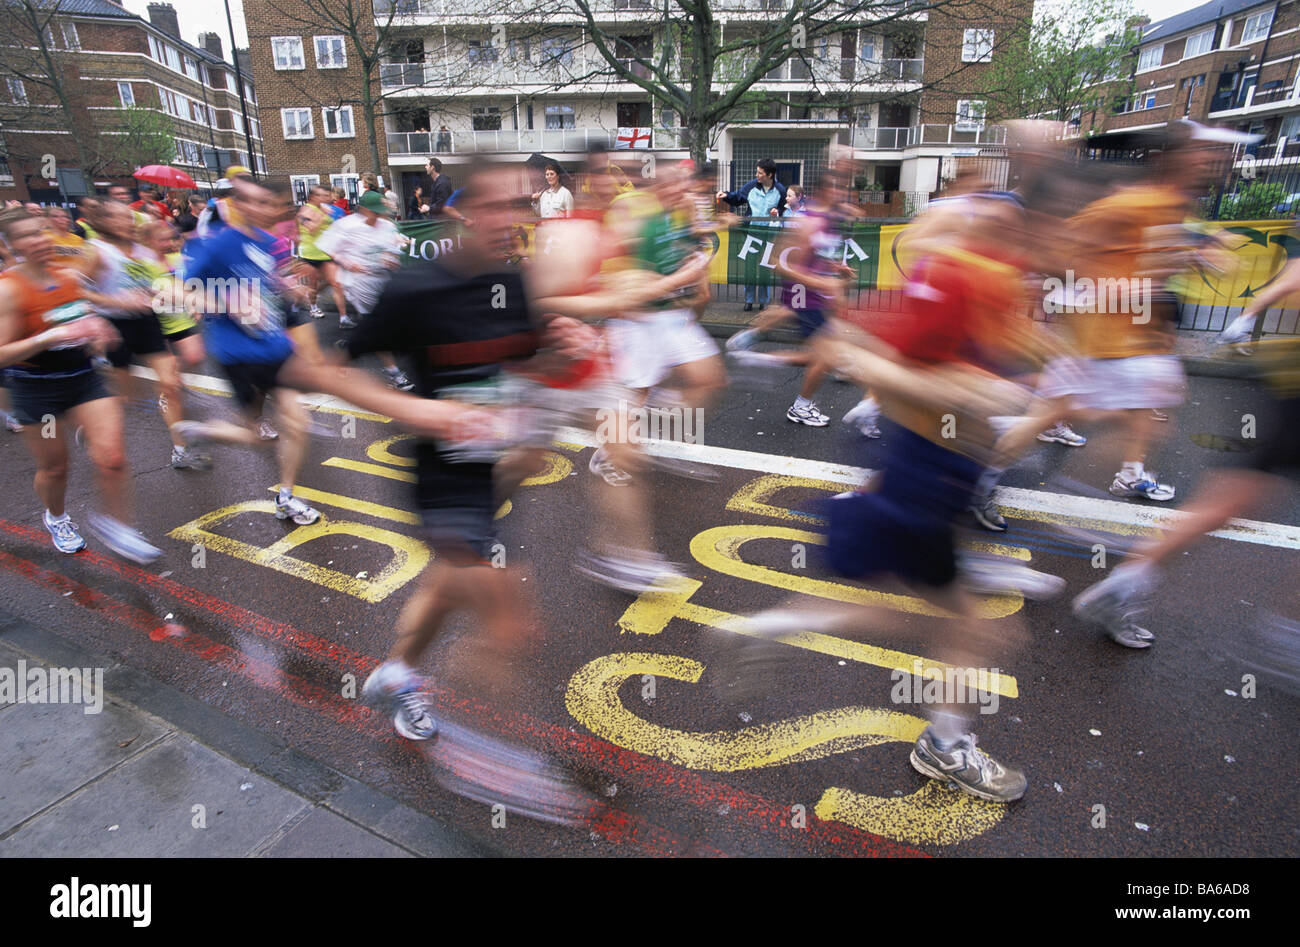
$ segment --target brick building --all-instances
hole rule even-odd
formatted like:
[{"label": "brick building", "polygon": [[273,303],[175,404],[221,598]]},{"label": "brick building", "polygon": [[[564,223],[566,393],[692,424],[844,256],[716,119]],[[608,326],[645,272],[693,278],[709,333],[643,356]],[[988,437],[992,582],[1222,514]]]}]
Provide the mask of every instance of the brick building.
[{"label": "brick building", "polygon": [[[370,156],[356,52],[341,29],[316,19],[302,0],[245,0],[253,67],[258,85],[270,167],[303,187],[310,183],[347,184],[357,173],[372,169],[392,183],[404,201],[421,177],[427,156],[439,155],[451,174],[484,151],[525,159],[538,152],[572,164],[592,141],[673,158],[688,156],[678,116],[654,103],[644,88],[600,74],[603,62],[577,10],[551,4],[533,23],[523,9],[493,18],[482,0],[374,0],[368,26],[380,31],[381,64],[372,79],[378,155]],[[724,185],[743,183],[763,155],[775,157],[785,182],[815,183],[829,143],[851,146],[865,169],[864,181],[893,212],[903,213],[903,192],[925,199],[952,170],[951,155],[981,152],[998,141],[998,130],[985,127],[980,89],[991,57],[1023,37],[1023,25],[1032,16],[1033,0],[1010,0],[995,7],[981,0],[955,0],[932,8],[902,0],[894,8],[875,5],[832,35],[815,38],[806,52],[770,71],[753,87],[773,99],[733,116],[715,135],[708,155],[725,164]],[[595,0],[595,17],[632,62],[659,56],[667,39],[660,8],[649,0]],[[712,0],[711,10],[724,38],[762,37],[766,25],[786,12],[789,0]],[[747,65],[739,59],[719,63],[718,77]]]},{"label": "brick building", "polygon": [[[0,39],[0,74],[5,77],[0,93],[0,143],[6,159],[0,169],[0,199],[60,201],[83,193],[83,178],[73,137],[77,135],[90,159],[93,183],[100,191],[109,181],[134,186],[133,169],[113,148],[114,137],[123,135],[125,108],[149,109],[165,117],[176,147],[169,163],[189,173],[204,190],[232,163],[266,169],[251,73],[245,71],[242,104],[233,62],[225,59],[220,36],[203,33],[195,45],[181,39],[177,14],[170,3],[149,4],[149,21],[131,13],[112,0],[16,0],[36,9],[47,26],[45,42],[59,69],[70,112],[64,110],[49,87],[14,77],[28,69],[18,58],[31,54],[31,41],[8,45]],[[251,122],[246,132],[243,116],[245,109]],[[54,177],[44,176],[54,166]]]},{"label": "brick building", "polygon": [[1079,134],[1094,133],[1097,146],[1105,147],[1131,133],[1161,128],[1167,123],[1184,118],[1262,135],[1264,141],[1241,152],[1238,164],[1251,163],[1253,173],[1279,168],[1288,173],[1290,190],[1300,190],[1300,2],[1296,0],[1215,0],[1144,27],[1131,67],[1134,94],[1116,98],[1110,109],[1076,116]]}]

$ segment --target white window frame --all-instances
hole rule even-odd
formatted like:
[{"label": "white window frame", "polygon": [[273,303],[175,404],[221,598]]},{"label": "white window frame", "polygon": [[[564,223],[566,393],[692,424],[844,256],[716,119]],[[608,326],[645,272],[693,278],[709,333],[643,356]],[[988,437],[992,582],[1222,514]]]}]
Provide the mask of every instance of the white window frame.
[{"label": "white window frame", "polygon": [[[962,99],[957,101],[956,120],[954,124],[959,131],[982,131],[985,125],[987,112],[987,100]],[[976,120],[969,117],[977,111],[980,118]],[[968,115],[966,119],[961,118],[964,112]],[[972,108],[978,105],[978,110]]]},{"label": "white window frame", "polygon": [[320,185],[320,176],[317,174],[298,174],[289,176],[291,193],[296,196],[297,192],[297,182],[304,182],[304,191],[309,198],[311,189]]},{"label": "white window frame", "polygon": [[1164,54],[1164,43],[1141,50],[1136,70],[1138,72],[1149,71],[1153,69],[1160,68]]},{"label": "white window frame", "polygon": [[[1211,27],[1187,38],[1183,58],[1187,59],[1206,54],[1213,50],[1214,33],[1215,29]],[[1193,46],[1195,42],[1204,40],[1198,44],[1199,49]]]},{"label": "white window frame", "polygon": [[[322,108],[322,126],[325,138],[355,138],[355,127],[353,121],[352,105],[347,105],[336,108]],[[339,124],[336,119],[346,114],[348,130],[346,132],[338,131],[331,133],[329,129],[331,114],[336,117],[335,125]]]},{"label": "white window frame", "polygon": [[[543,110],[544,126],[545,130],[563,130],[576,128],[576,109],[571,104],[557,103],[558,104],[544,105]],[[552,128],[549,122],[552,113],[560,118],[560,124]],[[573,124],[567,126],[562,122],[566,115],[572,120]]]},{"label": "white window frame", "polygon": [[189,110],[189,120],[197,124],[206,124],[205,119],[205,109],[203,105],[193,100],[189,100],[188,104]]},{"label": "white window frame", "polygon": [[147,36],[150,52],[150,57],[156,61],[162,63],[166,62],[161,51],[160,45],[155,37],[151,34],[147,34]]},{"label": "white window frame", "polygon": [[[293,71],[305,69],[305,57],[302,36],[276,36],[271,38],[273,61],[273,68],[277,71]],[[291,46],[289,54],[282,60],[280,50],[282,44],[296,44],[296,57]],[[230,72],[223,71],[227,78],[227,89],[229,89],[229,78]]]},{"label": "white window frame", "polygon": [[[311,108],[281,108],[282,133],[285,140],[314,140],[314,126]],[[291,112],[299,115],[306,113],[306,133],[289,135],[289,124],[288,120]]]},{"label": "white window frame", "polygon": [[1240,43],[1245,44],[1256,42],[1266,37],[1271,29],[1274,11],[1270,9],[1246,18]]},{"label": "white window frame", "polygon": [[[313,37],[313,43],[316,59],[317,69],[342,69],[347,67],[347,53],[345,37],[341,35],[322,35]],[[322,41],[334,41],[337,40],[341,62],[336,62],[330,59],[322,59]],[[328,52],[328,45],[325,50]]]},{"label": "white window frame", "polygon": [[166,65],[174,71],[183,74],[179,51],[174,47],[167,44],[159,44],[164,53]]},{"label": "white window frame", "polygon": [[186,76],[196,81],[200,81],[200,77],[197,59],[188,55],[182,55],[183,72]]},{"label": "white window frame", "polygon": [[17,105],[28,105],[29,101],[23,80],[11,77],[6,79],[6,82],[11,102]]},{"label": "white window frame", "polygon": [[130,82],[123,82],[119,81],[117,84],[118,94],[122,107],[127,108],[135,107],[135,101],[133,88]]},{"label": "white window frame", "polygon": [[982,28],[965,29],[963,33],[962,62],[975,63],[990,62],[992,58],[992,52],[994,40],[994,30]]}]

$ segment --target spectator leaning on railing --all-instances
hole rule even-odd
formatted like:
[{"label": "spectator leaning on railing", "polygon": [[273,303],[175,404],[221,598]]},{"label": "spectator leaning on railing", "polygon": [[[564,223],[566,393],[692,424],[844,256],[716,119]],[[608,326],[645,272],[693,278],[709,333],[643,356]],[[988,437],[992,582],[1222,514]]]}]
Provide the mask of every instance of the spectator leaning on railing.
[{"label": "spectator leaning on railing", "polygon": [[[775,226],[785,208],[786,187],[776,180],[776,164],[771,157],[761,159],[757,165],[755,178],[735,192],[717,191],[717,198],[733,206],[748,205],[751,221],[765,221],[759,226]],[[771,286],[765,284],[757,286],[760,310],[770,302]],[[755,298],[755,285],[747,285],[745,291],[745,311],[752,311]]]}]

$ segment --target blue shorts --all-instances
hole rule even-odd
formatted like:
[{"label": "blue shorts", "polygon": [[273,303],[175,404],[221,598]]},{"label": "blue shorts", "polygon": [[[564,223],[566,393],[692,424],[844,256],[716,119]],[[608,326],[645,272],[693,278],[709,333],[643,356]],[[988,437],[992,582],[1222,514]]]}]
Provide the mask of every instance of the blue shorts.
[{"label": "blue shorts", "polygon": [[944,448],[884,418],[881,423],[889,450],[873,492],[851,494],[829,500],[826,511],[829,524],[825,554],[829,567],[842,576],[858,579],[890,573],[905,581],[936,587],[947,586],[957,577],[954,522],[968,506],[982,468],[972,459]]},{"label": "blue shorts", "polygon": [[798,317],[798,327],[802,338],[806,340],[812,336],[826,324],[826,316],[824,311],[820,309],[803,309],[795,311]]}]

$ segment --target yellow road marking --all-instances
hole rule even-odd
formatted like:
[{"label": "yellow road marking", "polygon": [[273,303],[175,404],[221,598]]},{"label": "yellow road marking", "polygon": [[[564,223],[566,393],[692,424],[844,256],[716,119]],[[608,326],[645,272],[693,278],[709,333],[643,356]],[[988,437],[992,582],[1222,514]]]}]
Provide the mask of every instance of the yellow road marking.
[{"label": "yellow road marking", "polygon": [[322,462],[323,466],[333,467],[409,483],[416,483],[416,474],[394,469],[389,467],[338,457],[332,457]]},{"label": "yellow road marking", "polygon": [[838,821],[862,830],[900,842],[948,846],[978,837],[999,823],[1006,810],[1006,806],[978,799],[960,790],[950,789],[934,780],[929,780],[920,790],[902,797],[877,797],[838,787],[827,788],[814,808],[815,816],[825,821]]},{"label": "yellow road marking", "polygon": [[406,457],[392,453],[390,449],[395,443],[402,441],[413,441],[415,436],[408,434],[401,434],[373,442],[366,447],[366,453],[372,460],[398,467],[416,467],[416,459],[412,457]]}]

